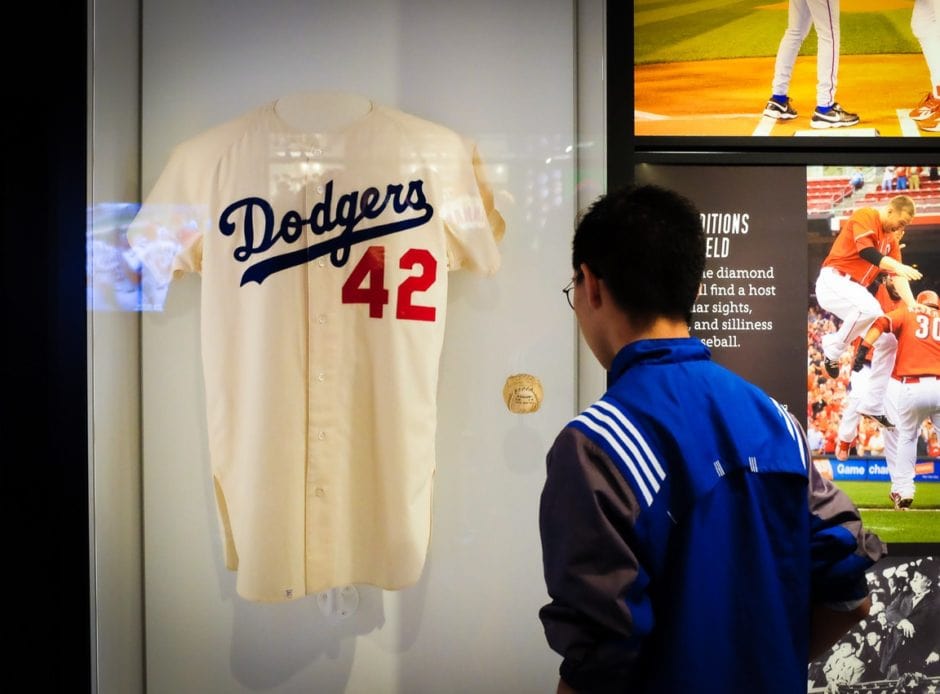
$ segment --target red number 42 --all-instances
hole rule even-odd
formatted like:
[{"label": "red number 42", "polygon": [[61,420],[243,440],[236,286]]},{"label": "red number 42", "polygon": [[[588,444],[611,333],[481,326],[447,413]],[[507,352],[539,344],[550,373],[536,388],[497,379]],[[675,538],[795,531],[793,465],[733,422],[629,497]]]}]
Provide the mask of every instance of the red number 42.
[{"label": "red number 42", "polygon": [[[365,252],[342,287],[342,300],[343,304],[354,303],[363,303],[369,305],[369,316],[373,318],[382,318],[384,307],[389,301],[389,292],[385,285],[385,246],[371,246]],[[436,307],[413,304],[413,293],[425,291],[432,286],[436,279],[437,261],[426,249],[411,248],[400,257],[399,268],[408,270],[420,265],[420,274],[409,276],[397,288],[396,318],[400,319],[428,321],[434,321],[436,316]]]}]

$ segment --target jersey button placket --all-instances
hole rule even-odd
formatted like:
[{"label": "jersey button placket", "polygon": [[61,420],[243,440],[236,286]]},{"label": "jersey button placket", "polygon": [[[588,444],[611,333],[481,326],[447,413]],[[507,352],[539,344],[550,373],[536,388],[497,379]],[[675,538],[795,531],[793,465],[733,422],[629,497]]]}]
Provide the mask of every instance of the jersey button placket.
[{"label": "jersey button placket", "polygon": [[[332,295],[340,290],[330,285],[328,259],[321,257],[305,265],[307,300],[308,351],[307,494],[306,562],[308,574],[314,582],[332,574],[332,568],[326,561],[332,552],[311,551],[310,542],[322,546],[331,542],[336,527],[332,517],[331,489],[332,479],[330,473],[336,463],[330,433],[335,412],[331,404],[334,400],[331,380],[328,376],[334,369],[332,363],[335,339],[330,319],[331,311],[339,297]],[[307,176],[305,188],[305,214],[309,215],[316,204],[323,201],[325,189],[321,148],[314,146],[307,154]],[[307,244],[315,244],[323,239],[308,234]]]}]

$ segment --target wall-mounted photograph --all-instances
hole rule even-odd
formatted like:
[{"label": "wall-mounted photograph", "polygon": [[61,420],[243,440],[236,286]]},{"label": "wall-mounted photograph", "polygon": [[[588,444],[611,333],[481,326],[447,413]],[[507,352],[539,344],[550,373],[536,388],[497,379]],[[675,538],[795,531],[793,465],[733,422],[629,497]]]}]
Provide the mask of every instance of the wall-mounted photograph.
[{"label": "wall-mounted photograph", "polygon": [[940,38],[934,1],[926,0],[870,0],[788,1],[746,0],[730,3],[723,2],[638,0],[633,5],[634,132],[636,136],[777,137],[828,136],[912,138],[935,137],[940,131]]},{"label": "wall-mounted photograph", "polygon": [[[807,343],[807,430],[818,466],[867,509],[869,520],[889,542],[940,542],[940,488],[937,463],[940,458],[940,242],[940,174],[937,167],[908,166],[902,163],[895,166],[815,166],[807,169],[806,195],[808,284]],[[892,270],[880,271],[869,261],[876,259],[866,247],[897,261],[899,266],[880,261]],[[916,310],[907,309],[913,299]]]},{"label": "wall-mounted photograph", "polygon": [[849,631],[824,655],[810,663],[808,674],[808,694],[882,693],[887,694],[935,694],[940,688],[940,647],[936,634],[937,626],[940,622],[940,557],[895,557],[882,559],[866,576],[873,602],[869,615]]}]

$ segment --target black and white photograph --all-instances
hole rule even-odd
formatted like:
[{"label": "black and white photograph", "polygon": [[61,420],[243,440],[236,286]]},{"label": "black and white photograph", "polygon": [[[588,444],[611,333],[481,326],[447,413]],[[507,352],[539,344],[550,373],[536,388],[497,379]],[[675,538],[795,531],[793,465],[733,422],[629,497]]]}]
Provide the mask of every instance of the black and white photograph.
[{"label": "black and white photograph", "polygon": [[826,694],[859,692],[933,694],[940,692],[940,588],[940,559],[935,556],[921,557],[886,557],[867,576],[872,598],[872,606],[869,616],[838,641],[828,653],[811,663],[808,673],[808,688],[811,693]]}]

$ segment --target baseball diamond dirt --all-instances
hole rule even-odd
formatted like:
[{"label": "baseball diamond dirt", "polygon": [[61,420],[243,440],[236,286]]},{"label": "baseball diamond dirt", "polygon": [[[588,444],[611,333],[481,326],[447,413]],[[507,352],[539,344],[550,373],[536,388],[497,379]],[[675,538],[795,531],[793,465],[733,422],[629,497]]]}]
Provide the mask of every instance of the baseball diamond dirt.
[{"label": "baseball diamond dirt", "polygon": [[841,0],[841,48],[835,99],[845,110],[860,115],[860,122],[855,126],[814,130],[809,125],[816,102],[816,30],[811,27],[795,64],[789,90],[792,105],[800,115],[793,120],[779,121],[761,116],[770,95],[776,51],[787,22],[789,2],[748,0],[726,4],[711,0],[678,0],[667,5],[653,0],[638,0],[634,5],[635,52],[634,77],[635,134],[639,136],[763,136],[826,135],[902,137],[935,137],[937,133],[922,131],[908,114],[928,92],[931,81],[921,46],[912,33],[911,22],[914,0]]},{"label": "baseball diamond dirt", "polygon": [[876,135],[890,137],[934,137],[940,134],[921,132],[907,114],[926,93],[929,77],[921,54],[897,55],[845,55],[841,56],[837,100],[848,110],[859,114],[861,122],[851,127],[813,131],[809,124],[815,104],[815,56],[799,56],[794,69],[790,98],[800,116],[787,122],[762,117],[762,111],[769,96],[774,64],[774,57],[664,63],[636,66],[635,71],[635,135],[640,136],[711,136]]}]

